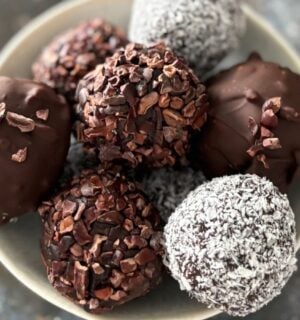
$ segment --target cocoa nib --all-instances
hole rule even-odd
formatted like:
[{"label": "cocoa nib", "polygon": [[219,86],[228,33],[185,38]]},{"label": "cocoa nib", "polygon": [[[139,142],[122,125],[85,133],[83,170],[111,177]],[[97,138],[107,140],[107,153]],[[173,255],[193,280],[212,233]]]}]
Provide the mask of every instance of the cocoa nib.
[{"label": "cocoa nib", "polygon": [[165,121],[169,126],[174,127],[179,127],[185,124],[185,119],[177,112],[170,109],[166,109],[164,110],[163,111],[163,116]]},{"label": "cocoa nib", "polygon": [[247,152],[250,157],[254,157],[263,150],[263,148],[262,144],[256,144],[258,145],[254,145],[250,147],[247,151]]},{"label": "cocoa nib", "polygon": [[26,161],[27,157],[27,147],[26,147],[22,149],[20,149],[16,152],[18,153],[13,154],[11,158],[12,160],[16,162],[21,163],[25,161]]},{"label": "cocoa nib", "polygon": [[273,129],[277,127],[278,123],[278,118],[272,109],[268,109],[262,113],[261,124],[265,126],[266,127]]},{"label": "cocoa nib", "polygon": [[0,122],[5,116],[6,108],[6,104],[3,102],[1,103],[0,104]]},{"label": "cocoa nib", "polygon": [[269,167],[266,156],[264,153],[265,149],[272,150],[277,150],[282,148],[280,141],[275,135],[272,131],[278,126],[278,118],[277,114],[282,113],[282,102],[280,97],[276,97],[268,100],[263,104],[262,109],[261,119],[259,125],[253,117],[249,117],[249,121],[248,126],[251,132],[253,137],[256,137],[254,144],[247,150],[248,156],[255,158],[260,162],[262,162],[265,168],[268,169]]},{"label": "cocoa nib", "polygon": [[282,106],[282,101],[281,97],[275,97],[268,100],[264,103],[262,107],[262,111],[264,112],[268,110],[272,110],[274,114],[278,113]]},{"label": "cocoa nib", "polygon": [[156,92],[152,92],[142,98],[140,101],[139,107],[138,110],[138,114],[142,115],[147,113],[148,110],[152,107],[157,104],[159,97],[158,93]]},{"label": "cocoa nib", "polygon": [[39,120],[40,119],[44,121],[47,121],[49,116],[49,109],[39,109],[41,110],[37,110],[36,112],[36,116]]},{"label": "cocoa nib", "polygon": [[69,216],[65,218],[61,221],[59,229],[61,234],[67,233],[73,231],[74,225],[74,221],[72,216]]},{"label": "cocoa nib", "polygon": [[106,301],[110,299],[113,293],[113,289],[109,287],[105,287],[107,288],[100,289],[95,291],[94,294],[99,300],[101,300]]},{"label": "cocoa nib", "polygon": [[264,148],[270,149],[271,150],[275,150],[280,149],[283,147],[280,144],[280,142],[278,138],[266,138],[268,139],[264,139],[262,143]]},{"label": "cocoa nib", "polygon": [[248,126],[253,136],[255,137],[258,132],[259,127],[256,121],[253,117],[249,117],[248,124]]},{"label": "cocoa nib", "polygon": [[31,132],[35,129],[35,122],[31,119],[29,118],[16,113],[11,112],[7,112],[6,116],[6,120],[7,122],[10,126],[18,128],[22,133],[26,133]]},{"label": "cocoa nib", "polygon": [[81,265],[80,262],[76,261],[75,264],[74,269],[74,288],[75,288],[78,299],[84,299],[86,295],[86,291],[88,284],[89,281],[88,276],[88,268],[84,266]]},{"label": "cocoa nib", "polygon": [[270,169],[270,167],[267,161],[267,159],[265,155],[264,154],[260,154],[256,156],[257,160],[263,164],[265,169]]}]

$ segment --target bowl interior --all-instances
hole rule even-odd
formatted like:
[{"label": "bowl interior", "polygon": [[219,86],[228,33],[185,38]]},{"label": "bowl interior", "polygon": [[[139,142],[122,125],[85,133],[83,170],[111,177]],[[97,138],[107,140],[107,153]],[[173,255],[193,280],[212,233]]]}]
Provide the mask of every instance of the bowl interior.
[{"label": "bowl interior", "polygon": [[[89,315],[59,295],[48,283],[40,258],[39,246],[40,228],[39,217],[35,214],[28,214],[16,222],[3,227],[0,232],[0,261],[23,283],[40,296],[61,308],[85,319],[166,319],[202,320],[219,312],[209,310],[192,300],[184,293],[180,291],[176,283],[167,277],[159,288],[155,290],[145,297],[137,300],[117,309],[111,313],[99,316]],[[80,22],[93,17],[103,17],[117,25],[127,28],[132,0],[78,0],[67,2],[59,5],[37,18],[14,38],[3,51],[0,57],[0,75],[23,77],[31,77],[30,66],[42,48],[48,43],[51,38],[60,32]],[[241,43],[240,48],[230,55],[218,68],[223,68],[244,60],[253,51],[259,51],[265,59],[273,61],[289,67],[295,71],[300,72],[300,63],[297,55],[279,35],[260,17],[247,7],[244,8],[248,19],[248,30]],[[300,188],[296,186],[291,194],[291,198],[298,221],[298,236],[300,236],[300,200],[297,196]]]}]

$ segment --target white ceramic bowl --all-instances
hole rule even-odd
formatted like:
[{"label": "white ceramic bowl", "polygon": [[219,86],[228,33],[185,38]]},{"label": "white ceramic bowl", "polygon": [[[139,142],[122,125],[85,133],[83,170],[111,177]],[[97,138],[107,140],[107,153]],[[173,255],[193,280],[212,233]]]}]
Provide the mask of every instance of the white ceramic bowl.
[{"label": "white ceramic bowl", "polygon": [[[175,320],[199,320],[209,318],[219,312],[212,310],[208,310],[203,306],[189,299],[187,295],[180,291],[176,283],[172,279],[167,279],[155,290],[145,297],[136,300],[115,310],[111,313],[99,316],[90,315],[61,296],[49,285],[40,259],[39,242],[40,232],[39,217],[35,214],[29,214],[19,219],[17,223],[4,226],[0,231],[0,259],[4,266],[24,284],[37,294],[51,303],[75,315],[89,320],[102,319],[139,319],[148,320],[152,319]],[[30,66],[42,48],[58,33],[84,20],[98,16],[102,17],[126,29],[131,7],[132,0],[75,0],[61,3],[34,20],[26,27],[17,34],[3,50],[0,57],[0,74],[9,76],[30,77]],[[265,58],[289,67],[295,71],[300,72],[300,62],[298,56],[283,38],[268,24],[258,15],[249,8],[244,7],[248,20],[248,30],[241,44],[241,48],[231,55],[220,67],[227,66],[242,61],[254,50],[260,52]],[[296,197],[300,188],[295,188],[292,193],[291,198],[300,226],[300,199]],[[300,246],[300,232],[298,228],[298,237]]]}]

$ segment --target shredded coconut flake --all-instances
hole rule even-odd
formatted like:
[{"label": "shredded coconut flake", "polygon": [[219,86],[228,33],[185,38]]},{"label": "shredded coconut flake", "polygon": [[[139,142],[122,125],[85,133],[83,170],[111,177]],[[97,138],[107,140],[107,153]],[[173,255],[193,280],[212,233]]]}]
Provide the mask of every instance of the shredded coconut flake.
[{"label": "shredded coconut flake", "polygon": [[132,15],[129,36],[132,41],[148,44],[162,39],[167,45],[185,58],[201,74],[206,71],[211,70],[227,53],[238,45],[239,39],[245,31],[245,18],[240,6],[240,0],[175,0],[135,0]]},{"label": "shredded coconut flake", "polygon": [[164,168],[152,171],[143,179],[144,188],[145,192],[158,209],[163,220],[167,222],[171,214],[176,208],[186,197],[190,192],[200,185],[204,183],[206,179],[201,171],[195,171],[190,168],[185,168],[180,170],[176,170],[172,168]]},{"label": "shredded coconut flake", "polygon": [[197,188],[191,192],[170,218],[165,228],[165,242],[166,250],[165,263],[169,268],[174,278],[178,280],[183,290],[187,290],[191,296],[213,308],[217,308],[235,316],[244,316],[257,311],[278,295],[296,269],[296,232],[294,215],[286,195],[281,194],[273,184],[264,178],[260,178],[255,175],[238,175],[234,176],[218,178]]}]

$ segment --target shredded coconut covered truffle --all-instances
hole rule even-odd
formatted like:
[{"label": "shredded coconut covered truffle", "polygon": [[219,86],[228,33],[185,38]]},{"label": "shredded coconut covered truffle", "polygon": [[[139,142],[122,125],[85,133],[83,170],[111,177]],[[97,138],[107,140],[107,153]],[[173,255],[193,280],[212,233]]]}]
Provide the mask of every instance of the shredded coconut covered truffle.
[{"label": "shredded coconut covered truffle", "polygon": [[191,192],[170,218],[165,228],[166,264],[169,268],[174,278],[178,280],[182,289],[188,291],[192,297],[212,308],[217,308],[235,316],[245,316],[260,309],[278,295],[296,269],[296,246],[295,223],[294,215],[286,195],[281,194],[273,184],[264,178],[260,178],[255,175],[237,175],[217,178]]},{"label": "shredded coconut covered truffle", "polygon": [[200,185],[204,183],[206,179],[201,171],[195,171],[190,168],[185,168],[178,170],[171,168],[164,168],[152,171],[143,179],[144,191],[156,206],[158,209],[163,220],[167,222],[170,216],[176,208],[186,197],[190,192]]},{"label": "shredded coconut covered truffle", "polygon": [[133,8],[129,36],[132,41],[148,44],[161,40],[183,57],[201,74],[213,68],[227,53],[238,45],[239,38],[243,35],[245,28],[245,17],[240,6],[240,0],[162,0],[136,0]]}]

